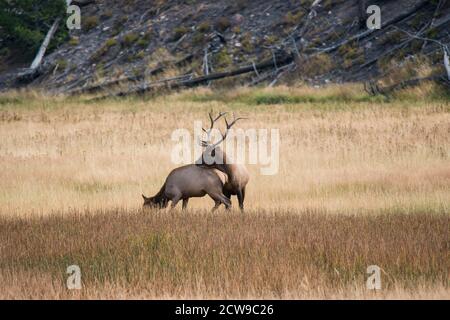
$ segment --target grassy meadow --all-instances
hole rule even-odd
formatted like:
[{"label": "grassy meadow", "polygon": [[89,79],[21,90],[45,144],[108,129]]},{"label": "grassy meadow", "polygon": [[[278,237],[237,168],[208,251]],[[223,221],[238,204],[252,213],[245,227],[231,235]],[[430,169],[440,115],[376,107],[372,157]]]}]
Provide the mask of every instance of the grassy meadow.
[{"label": "grassy meadow", "polygon": [[[48,96],[34,92],[9,92],[0,95],[0,275],[2,298],[293,298],[424,298],[449,299],[450,234],[450,97],[434,86],[426,84],[418,88],[402,91],[391,97],[370,97],[357,85],[333,86],[317,89],[309,87],[244,88],[228,90],[195,89],[157,97],[97,100],[86,97]],[[177,166],[171,162],[172,132],[180,127],[193,131],[194,121],[200,120],[207,124],[209,110],[234,112],[249,119],[239,122],[238,128],[279,129],[281,146],[278,175],[262,176],[257,165],[248,165],[251,177],[247,190],[245,213],[220,211],[211,213],[214,202],[210,198],[191,199],[188,211],[143,211],[141,194],[152,195],[158,191],[169,171]],[[382,267],[382,290],[374,292],[365,289],[366,267],[374,264]],[[65,288],[66,268],[74,263],[82,269],[83,290],[70,291]]]}]

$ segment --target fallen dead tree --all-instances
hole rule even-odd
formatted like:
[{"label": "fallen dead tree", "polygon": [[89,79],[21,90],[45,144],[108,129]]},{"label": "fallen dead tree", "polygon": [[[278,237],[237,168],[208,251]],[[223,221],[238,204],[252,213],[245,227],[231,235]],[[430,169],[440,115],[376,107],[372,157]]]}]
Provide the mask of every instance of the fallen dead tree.
[{"label": "fallen dead tree", "polygon": [[253,72],[255,72],[255,68],[261,71],[269,69],[273,69],[276,70],[293,62],[294,60],[293,55],[285,52],[281,52],[275,55],[275,59],[271,58],[257,64],[253,64],[233,70],[211,74],[190,79],[181,79],[183,80],[176,79],[173,81],[165,81],[164,79],[159,81],[136,86],[129,88],[128,90],[122,91],[112,94],[105,95],[95,99],[101,99],[111,97],[121,97],[136,94],[144,94],[161,87],[162,82],[169,89],[176,89],[184,87],[185,88],[193,87],[217,80],[236,76]]},{"label": "fallen dead tree", "polygon": [[[389,50],[383,52],[379,55],[371,59],[360,66],[359,65],[359,69],[362,69],[370,65],[375,63],[385,56],[388,56],[399,50],[403,48],[416,39],[425,41],[434,42],[443,47],[443,44],[433,39],[423,37],[422,35],[431,29],[424,29],[420,31],[416,34],[413,34],[401,29],[394,26],[393,28],[408,35],[410,37],[398,45],[396,45]],[[450,15],[447,16],[433,26],[434,29],[447,26],[450,22]]]},{"label": "fallen dead tree", "polygon": [[426,77],[416,78],[403,81],[399,83],[386,87],[382,88],[377,86],[375,94],[389,95],[398,90],[405,89],[405,88],[414,87],[426,82],[436,82],[448,86],[450,85],[450,81],[447,78],[447,74],[442,74]]},{"label": "fallen dead tree", "polygon": [[[253,64],[237,69],[224,72],[212,73],[205,72],[205,75],[191,79],[183,80],[178,79],[174,80],[171,79],[137,85],[134,85],[125,90],[112,94],[105,95],[104,97],[116,96],[120,97],[132,94],[142,94],[162,87],[162,82],[168,89],[174,89],[182,87],[192,87],[204,84],[208,84],[212,81],[222,79],[252,72],[256,73],[257,77],[250,82],[253,85],[266,81],[271,81],[271,85],[275,84],[283,73],[280,69],[292,63],[295,63],[293,55],[290,54],[283,57],[278,56],[273,59],[269,59],[258,64]],[[299,56],[304,54],[307,58],[312,57],[319,53],[329,53],[352,41],[363,39],[370,36],[376,36],[380,30],[367,30],[359,33],[331,46],[324,48],[318,48],[314,54],[305,54],[303,46],[298,47],[297,44],[298,39],[302,39],[310,24],[317,14],[315,10],[320,1],[313,1],[305,21],[301,27],[296,28],[296,32],[290,35],[288,40],[294,43],[295,50],[293,51]],[[382,28],[392,27],[413,15],[428,5],[428,1],[420,1],[411,8],[407,9],[383,24]],[[391,53],[401,48],[412,41],[408,40],[389,51],[382,52],[383,56]],[[432,27],[436,28],[446,24],[450,20],[446,17]],[[377,61],[381,57],[377,57],[363,65],[366,66]],[[419,35],[427,31],[422,29]]]},{"label": "fallen dead tree", "polygon": [[[120,78],[89,86],[87,86],[77,89],[68,92],[69,95],[86,94],[90,94],[94,93],[98,91],[104,90],[111,86],[118,85],[125,82],[135,82],[143,80],[147,76],[154,76],[163,72],[167,67],[169,63],[165,62],[160,64],[155,68],[144,74],[128,77],[124,77]],[[174,66],[179,66],[183,64],[192,60],[195,54],[190,54],[173,63]]]},{"label": "fallen dead tree", "polygon": [[[203,59],[203,65],[204,75],[199,77],[186,79],[183,75],[172,78],[159,80],[152,82],[129,86],[128,89],[113,94],[109,93],[96,99],[101,99],[113,96],[120,97],[135,94],[143,94],[161,87],[162,85],[170,89],[174,89],[182,87],[192,87],[204,84],[208,84],[213,81],[245,74],[255,72],[258,77],[251,83],[254,84],[274,78],[270,85],[274,85],[282,74],[289,68],[295,64],[293,56],[281,50],[276,53],[272,48],[272,58],[264,61],[258,64],[252,63],[252,64],[241,68],[223,72],[215,73],[210,73],[208,59],[208,53],[206,50]],[[98,84],[94,86],[87,87],[72,91],[70,94],[89,93],[94,93],[103,89],[107,90],[107,87],[124,82],[134,82],[145,79],[142,77],[129,77],[111,81],[106,83]],[[307,20],[301,30],[301,34],[305,33],[312,19],[317,15],[315,9],[322,0],[315,0],[311,5]],[[260,77],[259,71],[267,71]],[[190,55],[188,59],[192,59],[194,55]],[[297,55],[299,54],[297,49]]]},{"label": "fallen dead tree", "polygon": [[335,51],[341,47],[353,41],[359,41],[371,35],[375,35],[382,30],[386,30],[386,28],[398,23],[414,14],[429,4],[429,1],[422,1],[415,6],[411,9],[388,21],[383,24],[382,25],[380,30],[374,29],[369,29],[365,31],[350,37],[342,41],[331,46],[325,48],[321,48],[317,49],[315,55],[323,53],[329,53]]},{"label": "fallen dead tree", "polygon": [[[390,14],[383,19],[382,30],[354,29],[358,22],[354,14],[356,10],[361,25],[367,16],[365,9],[367,1],[359,0],[346,7],[346,15],[341,20],[326,16],[327,5],[321,6],[321,0],[310,1],[310,6],[300,5],[301,15],[296,14],[296,21],[283,26],[283,39],[267,42],[252,41],[257,47],[252,55],[244,55],[246,50],[239,49],[233,50],[231,57],[233,62],[236,58],[253,59],[245,61],[242,67],[222,72],[214,71],[214,64],[220,60],[213,55],[221,51],[221,47],[233,46],[240,47],[242,40],[229,30],[217,39],[209,34],[204,34],[203,43],[190,47],[186,43],[176,52],[185,54],[189,53],[195,59],[203,58],[203,75],[192,76],[192,69],[201,69],[198,63],[179,71],[175,77],[167,76],[167,67],[175,65],[174,61],[162,62],[150,71],[145,63],[135,59],[123,68],[126,75],[116,79],[106,78],[103,82],[93,81],[92,67],[80,70],[58,68],[58,62],[53,59],[42,66],[46,68],[46,73],[35,81],[56,82],[58,92],[63,92],[71,95],[90,94],[109,96],[125,96],[131,94],[140,94],[152,91],[210,84],[217,80],[248,74],[239,79],[250,85],[262,84],[274,85],[280,81],[287,72],[291,72],[302,60],[313,65],[319,58],[337,60],[337,64],[331,63],[329,68],[314,68],[318,74],[305,72],[301,72],[302,78],[311,83],[322,83],[332,81],[335,76],[340,81],[365,81],[371,78],[380,78],[380,70],[371,66],[382,58],[392,55],[415,40],[422,40],[434,49],[432,42],[421,37],[430,35],[443,42],[448,42],[442,26],[450,21],[448,11],[443,11],[428,1],[418,0],[401,6],[387,5],[386,10],[390,9]],[[165,47],[175,50],[182,41],[189,40],[192,34],[189,29],[174,45],[171,37],[163,39]],[[123,62],[112,55],[104,55],[102,70],[109,70],[111,65]],[[273,54],[279,51],[290,52],[289,56],[299,57],[286,62],[280,55],[269,59],[266,50]],[[412,37],[399,36],[397,26],[411,30]],[[423,9],[420,23],[413,24],[412,18]],[[336,30],[342,21],[352,21],[350,26]],[[268,59],[257,65],[251,61],[261,56]],[[403,52],[415,51],[416,41]],[[313,57],[324,52],[330,53],[316,59]],[[351,41],[355,41],[346,48],[338,49]],[[423,44],[421,52],[429,55],[430,47],[425,52]],[[67,77],[72,73],[79,73],[78,77]],[[129,50],[125,55],[134,54],[135,50]],[[434,10],[433,19],[422,18],[430,16]],[[352,54],[344,55],[349,50]],[[440,5],[445,0],[439,0]],[[224,51],[228,56],[230,51]],[[346,64],[339,64],[342,60]]]}]

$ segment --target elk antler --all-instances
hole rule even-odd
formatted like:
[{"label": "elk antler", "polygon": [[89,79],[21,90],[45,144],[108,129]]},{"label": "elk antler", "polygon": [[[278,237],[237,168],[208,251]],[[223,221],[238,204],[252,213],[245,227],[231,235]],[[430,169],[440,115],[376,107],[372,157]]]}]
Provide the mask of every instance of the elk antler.
[{"label": "elk antler", "polygon": [[219,112],[219,114],[217,117],[213,118],[212,112],[213,111],[209,112],[210,124],[210,128],[207,130],[202,127],[202,129],[207,135],[207,140],[201,140],[200,143],[202,147],[206,147],[209,145],[210,137],[212,130],[216,121],[217,121],[222,117],[226,115],[226,112]]},{"label": "elk antler", "polygon": [[238,120],[248,119],[243,117],[236,118],[234,114],[233,115],[234,120],[230,123],[228,123],[228,121],[225,116],[225,118],[224,118],[226,126],[226,129],[225,134],[222,134],[222,132],[221,132],[222,138],[217,142],[212,145],[212,149],[216,148],[217,146],[225,140],[229,132],[229,130]]}]

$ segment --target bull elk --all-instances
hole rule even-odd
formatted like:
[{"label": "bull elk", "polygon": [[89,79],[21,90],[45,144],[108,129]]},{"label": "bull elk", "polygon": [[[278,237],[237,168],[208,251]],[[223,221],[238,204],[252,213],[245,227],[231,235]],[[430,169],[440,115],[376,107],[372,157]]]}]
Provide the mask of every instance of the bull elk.
[{"label": "bull elk", "polygon": [[[209,113],[210,123],[210,128],[207,130],[202,128],[207,135],[207,140],[202,140],[201,145],[206,149],[202,154],[202,158],[195,163],[202,168],[212,168],[217,169],[224,173],[228,176],[228,179],[224,186],[223,191],[224,195],[229,199],[231,199],[231,195],[236,195],[238,199],[240,209],[244,211],[244,203],[246,186],[249,180],[249,174],[247,169],[244,164],[232,163],[226,154],[219,146],[223,142],[224,142],[232,126],[238,121],[245,118],[238,118],[234,117],[233,121],[229,123],[224,113],[219,113],[219,117],[213,118],[212,113]],[[226,128],[225,134],[221,132],[221,139],[214,143],[210,142],[211,133],[215,123],[220,117],[224,117]],[[220,159],[219,164],[215,161],[211,164],[206,164],[211,161],[205,161],[205,156],[215,159]]]},{"label": "bull elk", "polygon": [[201,145],[206,149],[202,154],[201,160],[206,156],[205,152],[210,152],[213,157],[217,156],[224,160],[222,164],[214,163],[208,166],[201,161],[193,165],[188,165],[177,168],[170,172],[164,184],[156,195],[152,197],[142,196],[144,200],[144,207],[166,208],[170,200],[173,209],[181,199],[182,201],[182,209],[186,209],[188,204],[189,198],[198,197],[204,197],[207,193],[215,202],[214,211],[223,203],[228,210],[231,205],[231,195],[237,195],[239,201],[239,205],[242,211],[245,195],[245,187],[249,180],[249,176],[245,166],[237,164],[232,164],[227,161],[226,155],[218,145],[225,140],[231,127],[241,118],[235,119],[230,125],[225,117],[226,131],[221,140],[213,144],[209,143],[211,133],[216,121],[225,116],[225,113],[220,113],[215,119],[210,112],[211,125],[209,130],[202,129],[208,134],[208,139],[201,141]]}]

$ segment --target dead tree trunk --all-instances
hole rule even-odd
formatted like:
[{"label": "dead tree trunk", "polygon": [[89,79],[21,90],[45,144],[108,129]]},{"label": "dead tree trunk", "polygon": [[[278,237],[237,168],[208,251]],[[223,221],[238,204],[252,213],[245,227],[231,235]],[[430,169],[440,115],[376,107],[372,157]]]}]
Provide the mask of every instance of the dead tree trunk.
[{"label": "dead tree trunk", "polygon": [[[333,52],[338,49],[342,46],[353,41],[363,39],[369,36],[380,31],[375,29],[370,29],[350,37],[345,40],[333,45],[326,48],[320,49],[316,54]],[[394,18],[382,24],[382,30],[384,30],[388,27],[401,21],[409,17],[413,14],[417,12],[427,5],[428,5],[428,0],[420,2],[410,10],[401,14]]]},{"label": "dead tree trunk", "polygon": [[[163,62],[152,70],[150,70],[144,74],[135,76],[119,78],[119,79],[112,80],[97,84],[76,89],[69,92],[69,94],[73,95],[86,93],[90,94],[98,91],[103,90],[115,85],[126,82],[137,82],[143,80],[147,76],[154,76],[158,74],[163,72],[167,67],[171,65],[171,62],[165,61],[167,62]],[[181,66],[186,63],[192,60],[195,54],[189,54],[179,60],[174,62],[173,65],[177,66]]]},{"label": "dead tree trunk", "polygon": [[61,20],[61,18],[57,18],[51,27],[46,36],[42,44],[41,45],[39,50],[37,54],[30,67],[32,71],[36,70],[40,65],[50,42],[56,32],[58,28],[59,23]]},{"label": "dead tree trunk", "polygon": [[364,0],[358,0],[358,23],[361,30],[365,28],[366,26],[366,1]]},{"label": "dead tree trunk", "polygon": [[448,50],[447,48],[444,48],[444,65],[447,73],[447,77],[450,82],[450,66]]},{"label": "dead tree trunk", "polygon": [[443,74],[440,75],[432,76],[421,78],[417,78],[406,80],[396,84],[383,88],[379,88],[378,94],[379,93],[384,95],[388,95],[395,91],[407,88],[416,86],[424,82],[438,82],[444,84],[448,84],[448,83],[445,78],[447,77]]},{"label": "dead tree trunk", "polygon": [[[40,65],[41,64],[46,51],[49,45],[51,40],[55,34],[58,28],[61,19],[60,17],[55,20],[55,21],[47,33],[46,37],[41,45],[39,50],[37,54],[30,67],[31,70],[36,70]],[[72,4],[83,6],[95,2],[95,0],[66,0],[66,5],[68,6]]]},{"label": "dead tree trunk", "polygon": [[[168,87],[171,89],[177,89],[183,87],[193,87],[207,83],[211,81],[232,77],[252,72],[254,72],[256,66],[257,70],[275,69],[273,59],[268,59],[258,64],[246,66],[238,69],[217,73],[211,73],[208,75],[186,80],[184,79],[168,83]],[[122,91],[114,94],[109,94],[96,99],[101,99],[113,96],[118,97],[126,96],[134,94],[143,94],[161,87],[160,84],[167,81],[159,81],[157,82],[136,86],[126,91]],[[278,67],[287,65],[294,61],[294,57],[291,55],[284,52],[278,54],[276,59]]]}]

